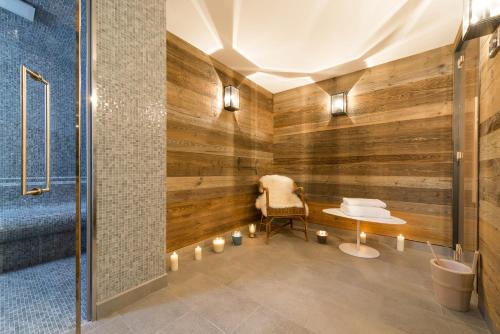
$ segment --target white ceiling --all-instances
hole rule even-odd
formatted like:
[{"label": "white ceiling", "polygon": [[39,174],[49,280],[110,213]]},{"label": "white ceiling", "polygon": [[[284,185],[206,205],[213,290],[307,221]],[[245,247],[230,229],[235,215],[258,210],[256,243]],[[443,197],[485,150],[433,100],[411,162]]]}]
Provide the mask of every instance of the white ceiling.
[{"label": "white ceiling", "polygon": [[276,93],[306,84],[388,62],[452,43],[458,30],[462,15],[462,0],[167,0],[167,29],[188,42],[272,92]]}]

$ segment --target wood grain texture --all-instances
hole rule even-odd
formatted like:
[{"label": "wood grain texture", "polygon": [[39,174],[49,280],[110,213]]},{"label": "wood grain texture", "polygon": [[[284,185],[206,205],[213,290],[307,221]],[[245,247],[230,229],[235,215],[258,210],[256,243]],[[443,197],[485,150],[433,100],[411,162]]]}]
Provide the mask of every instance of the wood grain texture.
[{"label": "wood grain texture", "polygon": [[[433,243],[450,246],[451,239],[452,126],[452,47],[448,46],[364,70],[279,93],[274,96],[274,119],[273,172],[290,176],[305,188],[310,208],[310,222],[355,229],[353,223],[323,214],[322,209],[339,205],[343,197],[368,197],[379,198],[387,202],[394,215],[407,220],[408,224],[404,226],[391,226],[368,224],[363,228],[368,232],[394,236],[401,232],[409,239],[421,241],[429,240]],[[348,91],[348,116],[331,118],[329,111],[329,95],[342,91]]]},{"label": "wood grain texture", "polygon": [[488,59],[488,44],[489,36],[481,38],[480,55],[480,102],[479,157],[479,249],[481,253],[480,271],[479,280],[480,306],[487,316],[493,333],[500,333],[500,217],[500,109],[500,56]]},{"label": "wood grain texture", "polygon": [[[273,133],[272,94],[202,52],[169,32],[167,36],[167,208],[167,250],[170,251],[205,239],[258,219],[258,213],[254,205],[258,190],[258,176],[270,173],[272,166],[272,139]],[[236,85],[240,90],[241,110],[234,113],[222,110],[223,86]]]}]

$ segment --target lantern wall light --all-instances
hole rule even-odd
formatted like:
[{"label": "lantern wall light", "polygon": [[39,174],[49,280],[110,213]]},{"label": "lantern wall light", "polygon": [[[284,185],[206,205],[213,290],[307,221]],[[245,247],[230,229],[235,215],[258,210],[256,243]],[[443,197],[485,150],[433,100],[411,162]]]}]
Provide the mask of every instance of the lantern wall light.
[{"label": "lantern wall light", "polygon": [[230,111],[236,111],[240,109],[239,89],[233,86],[228,86],[224,87],[224,109]]},{"label": "lantern wall light", "polygon": [[483,36],[492,33],[500,23],[500,0],[464,0],[462,30],[462,41],[468,40]]},{"label": "lantern wall light", "polygon": [[334,116],[347,115],[347,93],[343,92],[342,93],[338,93],[331,96],[331,115]]}]

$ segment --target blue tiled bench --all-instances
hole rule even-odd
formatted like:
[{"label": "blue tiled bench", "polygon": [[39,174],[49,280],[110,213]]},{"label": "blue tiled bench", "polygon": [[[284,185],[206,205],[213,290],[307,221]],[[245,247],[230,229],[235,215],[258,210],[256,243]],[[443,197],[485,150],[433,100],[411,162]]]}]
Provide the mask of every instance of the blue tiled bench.
[{"label": "blue tiled bench", "polygon": [[[75,233],[75,205],[73,201],[66,203],[53,203],[48,205],[3,209],[0,218],[0,272],[10,271],[61,258],[74,255]],[[82,202],[82,244],[85,248],[86,206]]]}]

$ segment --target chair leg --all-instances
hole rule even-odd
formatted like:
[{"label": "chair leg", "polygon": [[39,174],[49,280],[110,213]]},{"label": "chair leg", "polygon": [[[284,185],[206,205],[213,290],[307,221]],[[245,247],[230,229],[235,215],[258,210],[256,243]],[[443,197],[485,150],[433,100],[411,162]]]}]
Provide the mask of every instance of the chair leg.
[{"label": "chair leg", "polygon": [[272,225],[273,218],[270,218],[266,223],[266,244],[270,243],[269,242],[270,236]]},{"label": "chair leg", "polygon": [[308,240],[308,236],[307,232],[308,228],[307,218],[303,218],[304,227],[305,239],[307,242]]},{"label": "chair leg", "polygon": [[261,215],[261,219],[259,227],[259,232],[262,232],[262,225],[265,224],[264,219],[265,221],[265,217],[262,213]]},{"label": "chair leg", "polygon": [[289,220],[291,229],[293,229],[293,218],[290,218]]}]

